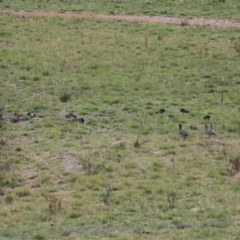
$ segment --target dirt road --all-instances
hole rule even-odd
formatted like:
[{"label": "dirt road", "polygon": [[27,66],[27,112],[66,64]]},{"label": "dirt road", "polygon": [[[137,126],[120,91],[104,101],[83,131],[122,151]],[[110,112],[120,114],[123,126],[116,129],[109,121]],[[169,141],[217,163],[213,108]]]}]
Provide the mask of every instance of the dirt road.
[{"label": "dirt road", "polygon": [[240,22],[234,21],[216,19],[212,19],[190,18],[164,17],[166,16],[156,16],[152,17],[148,16],[126,15],[117,15],[111,14],[113,15],[101,14],[78,13],[66,12],[62,13],[56,12],[47,12],[37,11],[29,12],[21,11],[19,12],[9,11],[7,12],[1,12],[3,13],[11,15],[18,15],[30,17],[36,17],[34,16],[44,17],[55,16],[72,18],[70,17],[81,18],[91,18],[110,19],[121,20],[138,21],[142,21],[160,23],[185,24],[184,23],[184,22],[190,25],[202,25],[220,27],[226,28],[227,27],[240,28]]}]

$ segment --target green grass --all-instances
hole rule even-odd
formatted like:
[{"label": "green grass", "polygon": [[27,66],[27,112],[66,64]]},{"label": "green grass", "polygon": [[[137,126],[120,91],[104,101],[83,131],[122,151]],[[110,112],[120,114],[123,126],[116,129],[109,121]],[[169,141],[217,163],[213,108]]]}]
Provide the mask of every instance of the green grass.
[{"label": "green grass", "polygon": [[9,0],[4,0],[0,2],[0,9],[9,10],[24,10],[28,11],[35,10],[59,11],[63,12],[67,11],[80,12],[105,13],[118,14],[125,14],[150,15],[152,16],[161,15],[187,17],[202,17],[209,18],[232,19],[240,19],[239,14],[240,4],[238,0],[183,0],[185,1],[177,0],[150,0],[146,1],[142,0],[115,0],[111,1],[107,0],[103,1],[85,0],[66,0],[62,1],[56,0],[33,0],[27,1],[17,0],[13,1]]},{"label": "green grass", "polygon": [[[31,18],[2,15],[0,17],[0,108],[6,120],[1,120],[0,157],[0,185],[1,201],[0,220],[0,239],[177,239],[181,236],[185,239],[216,239],[237,238],[239,234],[239,174],[229,169],[239,157],[239,81],[239,55],[233,47],[239,42],[240,32],[236,29],[221,29],[205,26],[182,26],[93,19],[67,19],[55,17],[44,18],[38,17]],[[209,113],[218,137],[209,139],[205,134],[203,117]],[[70,121],[63,116],[70,111],[85,118],[85,124]],[[178,123],[191,134],[185,142],[178,135]],[[15,112],[23,114],[23,121],[14,124],[9,121]],[[25,114],[30,111],[44,117],[29,119]],[[184,115],[178,110],[183,107],[189,109],[190,113]],[[163,115],[154,113],[161,108],[167,108]],[[140,148],[133,147],[138,135]],[[54,196],[61,202],[61,207],[57,207]],[[222,104],[221,92],[225,91]],[[149,46],[144,45],[147,37]],[[159,42],[158,35],[164,36]]]}]

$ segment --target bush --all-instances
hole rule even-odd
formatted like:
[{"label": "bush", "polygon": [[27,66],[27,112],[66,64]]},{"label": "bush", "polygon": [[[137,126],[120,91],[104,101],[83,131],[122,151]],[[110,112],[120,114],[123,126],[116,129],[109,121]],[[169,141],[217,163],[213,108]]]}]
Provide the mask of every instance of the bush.
[{"label": "bush", "polygon": [[230,166],[228,169],[229,175],[232,176],[233,176],[240,171],[240,155],[238,155],[238,156],[230,158],[229,160]]},{"label": "bush", "polygon": [[9,195],[6,196],[5,201],[7,204],[12,204],[14,200],[14,197],[13,196],[9,194]]},{"label": "bush", "polygon": [[71,94],[66,92],[64,92],[60,97],[60,101],[64,103],[69,101],[71,97]]}]

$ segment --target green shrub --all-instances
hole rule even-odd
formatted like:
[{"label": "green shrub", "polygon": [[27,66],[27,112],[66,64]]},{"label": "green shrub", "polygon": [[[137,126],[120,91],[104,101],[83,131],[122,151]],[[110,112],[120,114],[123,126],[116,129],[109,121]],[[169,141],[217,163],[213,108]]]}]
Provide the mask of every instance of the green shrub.
[{"label": "green shrub", "polygon": [[14,201],[14,196],[10,194],[8,194],[5,198],[5,202],[8,204],[12,204]]},{"label": "green shrub", "polygon": [[64,103],[68,102],[71,98],[71,94],[67,92],[63,92],[65,93],[62,93],[60,97],[60,101]]}]

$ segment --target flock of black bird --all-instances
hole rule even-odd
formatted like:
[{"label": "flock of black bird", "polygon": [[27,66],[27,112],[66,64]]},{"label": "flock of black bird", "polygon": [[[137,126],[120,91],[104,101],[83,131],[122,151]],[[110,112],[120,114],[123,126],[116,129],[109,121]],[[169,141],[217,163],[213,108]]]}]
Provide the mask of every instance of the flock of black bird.
[{"label": "flock of black bird", "polygon": [[[207,125],[205,125],[205,132],[209,137],[210,139],[210,136],[216,136],[216,134],[212,126],[212,124],[211,124],[209,129]],[[179,135],[183,137],[184,141],[189,135],[190,134],[186,131],[182,129],[182,125],[180,123],[179,125]],[[185,113],[189,113],[191,112],[183,108],[180,108],[180,112]],[[165,109],[160,109],[154,113],[156,113],[156,114],[160,113],[161,114],[165,112]],[[205,120],[210,120],[211,116],[209,115],[207,115],[202,118]],[[174,117],[174,115],[167,115],[170,117]]]},{"label": "flock of black bird", "polygon": [[[84,118],[80,117],[78,117],[74,114],[73,113],[69,113],[64,116],[69,119],[70,119],[74,122],[78,122],[83,123],[85,122]],[[12,123],[16,123],[21,121],[25,119],[24,118],[22,114],[14,113],[14,114],[10,119],[10,120]],[[31,118],[37,118],[35,117],[42,118],[44,117],[42,116],[38,116],[34,113],[28,112],[26,115]],[[1,119],[4,119],[2,115]]]},{"label": "flock of black bird", "polygon": [[80,117],[78,118],[75,114],[71,113],[69,113],[64,116],[67,118],[69,118],[73,120],[71,121],[83,123],[85,122],[84,118]]},{"label": "flock of black bird", "polygon": [[[78,117],[74,114],[72,113],[68,113],[64,116],[69,119],[70,119],[74,122],[78,122],[83,123],[85,122],[84,118],[80,117]],[[205,132],[209,137],[210,139],[210,136],[216,136],[216,134],[211,124],[209,129],[207,125],[205,125]],[[183,137],[184,141],[189,135],[190,134],[186,131],[182,129],[182,125],[180,123],[179,125],[179,135]],[[21,121],[23,118],[23,116],[16,113],[14,113],[13,117],[9,120],[14,123]],[[30,112],[28,112],[27,115],[28,117],[33,118],[37,117],[36,114],[34,114]],[[163,114],[165,111],[165,109],[160,109],[154,113],[159,114]],[[189,113],[191,112],[183,108],[180,108],[180,112],[185,113]],[[208,120],[212,117],[209,115],[207,115],[203,117],[204,120]],[[175,116],[173,115],[167,115],[171,118],[173,118]],[[41,115],[40,117],[42,117]]]},{"label": "flock of black bird", "polygon": [[[20,114],[14,113],[13,117],[11,117],[10,121],[14,123],[18,122],[23,120],[23,116]],[[28,117],[33,118],[37,117],[36,114],[34,114],[30,112],[28,112],[27,115]],[[38,116],[41,117],[43,116]]]}]

